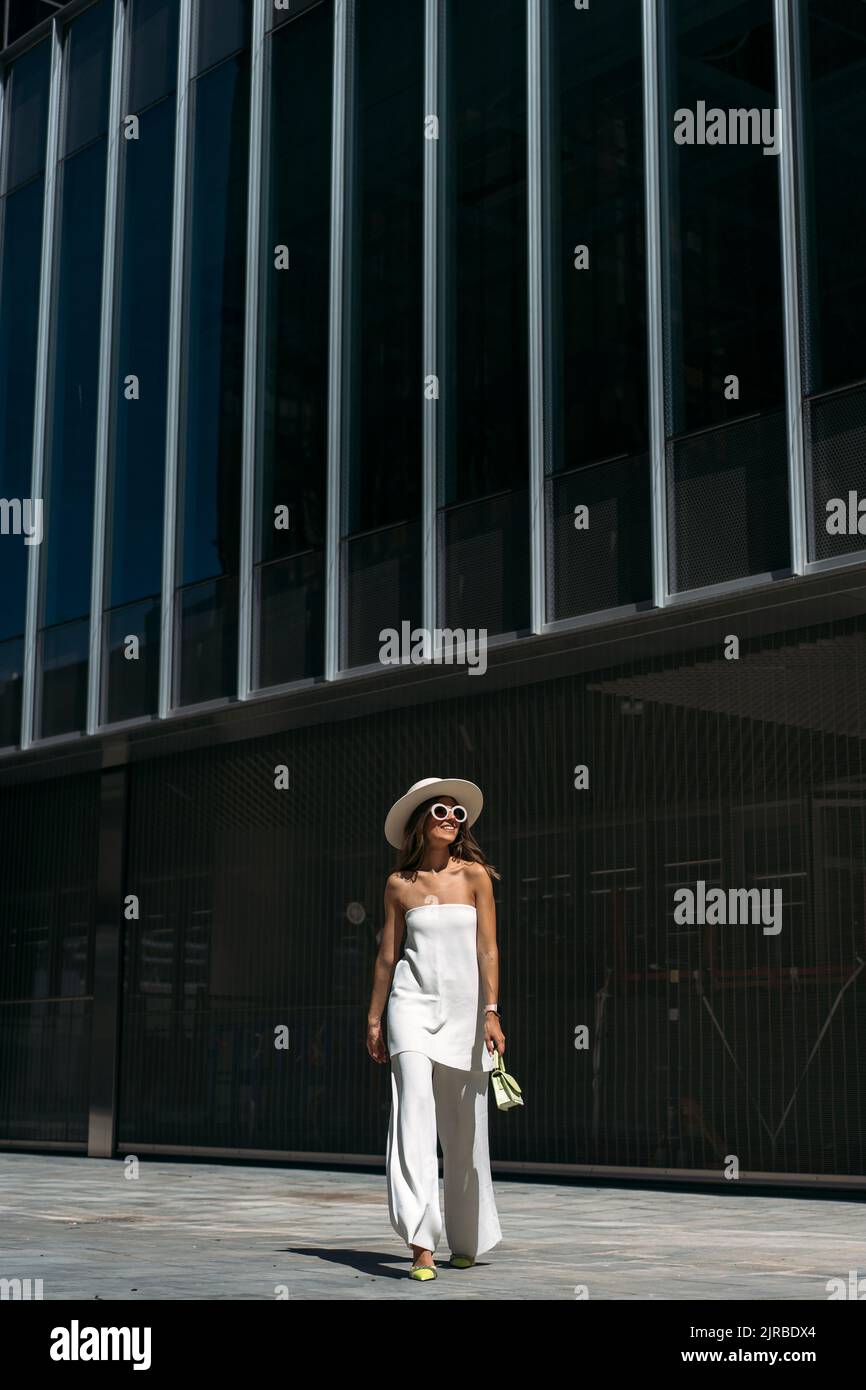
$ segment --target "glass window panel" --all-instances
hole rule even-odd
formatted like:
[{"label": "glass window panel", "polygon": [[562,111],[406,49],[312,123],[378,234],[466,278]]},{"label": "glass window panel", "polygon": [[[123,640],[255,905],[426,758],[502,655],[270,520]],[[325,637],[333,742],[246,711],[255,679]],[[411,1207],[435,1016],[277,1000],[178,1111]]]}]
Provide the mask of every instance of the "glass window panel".
[{"label": "glass window panel", "polygon": [[193,72],[199,73],[250,43],[252,0],[219,0],[218,4],[211,0],[197,3],[196,49]]},{"label": "glass window panel", "polygon": [[249,100],[249,54],[231,59],[196,82],[190,243],[186,279],[189,305],[185,396],[187,409],[186,444],[181,482],[182,505],[179,510],[181,558],[179,580],[183,584],[237,571],[239,555],[239,515],[242,436],[244,317]]},{"label": "glass window panel", "polygon": [[24,645],[22,637],[0,642],[0,748],[18,745],[20,738],[21,702]]},{"label": "glass window panel", "polygon": [[259,597],[260,629],[257,658],[258,686],[265,688],[321,674],[324,668],[324,552],[319,549],[259,568]]},{"label": "glass window panel", "polygon": [[[3,222],[2,261],[0,265],[0,498],[21,503],[30,500],[38,311],[44,181],[41,176],[6,197],[2,208]],[[23,634],[25,621],[26,583],[29,547],[25,545],[25,535],[0,535],[0,639]],[[21,523],[32,529],[40,521],[34,509],[21,510]]]},{"label": "glass window panel", "polygon": [[49,399],[53,399],[45,487],[45,539],[42,546],[44,623],[47,627],[87,614],[90,606],[90,559],[92,527],[101,282],[103,254],[103,217],[106,145],[102,138],[64,164],[62,172],[62,212],[60,225],[59,276],[54,352]]},{"label": "glass window panel", "polygon": [[232,695],[237,691],[238,629],[238,585],[236,575],[189,587],[181,591],[178,597],[180,632],[179,657],[179,705],[194,704]]},{"label": "glass window panel", "polygon": [[[557,0],[550,11],[550,74],[544,88],[549,101],[550,181],[545,246],[550,255],[553,352],[554,471],[641,452],[647,448],[647,357],[641,13],[634,0],[615,0],[577,12],[572,0]],[[575,267],[576,247],[587,247],[588,268]]]},{"label": "glass window panel", "polygon": [[[270,142],[267,209],[264,219],[264,251],[262,410],[260,559],[264,561],[324,546],[326,516],[327,414],[329,281],[332,6],[324,3],[274,35],[270,43]],[[274,269],[274,246],[288,247],[289,269]],[[289,529],[275,529],[275,508],[289,507]]]},{"label": "glass window panel", "polygon": [[801,167],[805,176],[801,192],[806,217],[802,229],[809,291],[805,301],[806,319],[803,340],[803,366],[805,389],[810,393],[831,389],[866,377],[866,348],[862,328],[866,312],[866,264],[863,249],[866,238],[866,206],[863,193],[866,177],[866,6],[856,0],[812,0],[793,7],[802,32],[805,132]]},{"label": "glass window panel", "polygon": [[[268,26],[275,29],[286,22],[294,19],[323,1],[321,0],[273,0],[268,10]],[[326,4],[330,0],[325,0]]]},{"label": "glass window panel", "polygon": [[112,33],[112,7],[108,0],[99,1],[70,23],[67,34],[66,116],[64,154],[68,154],[105,132],[107,127]]},{"label": "glass window panel", "polygon": [[44,630],[40,635],[40,688],[38,696],[38,706],[40,710],[39,737],[46,738],[83,729],[86,722],[87,680],[89,645],[89,621],[80,620]]},{"label": "glass window panel", "polygon": [[[669,71],[662,134],[664,162],[670,173],[667,296],[670,367],[668,386],[668,433],[677,435],[782,406],[784,394],[781,256],[778,192],[779,156],[765,155],[762,140],[747,141],[743,127],[733,130],[729,110],[767,111],[768,144],[772,144],[776,104],[771,0],[726,0],[709,8],[698,0],[676,0],[669,8]],[[698,143],[704,132],[703,112],[722,111],[726,143]],[[679,110],[693,113],[695,143],[675,143],[674,130],[685,131],[685,117],[674,119]],[[726,377],[738,377],[739,398],[726,399]]]},{"label": "glass window panel", "polygon": [[137,112],[175,90],[177,73],[178,21],[179,12],[177,0],[131,0],[130,35],[129,110]]},{"label": "glass window panel", "polygon": [[353,169],[353,226],[351,230],[353,330],[351,360],[350,443],[346,532],[355,533],[416,517],[420,511],[423,390],[422,333],[423,250],[422,166],[424,6],[399,0],[375,0],[360,7],[357,28]]},{"label": "glass window panel", "polygon": [[7,0],[8,10],[8,26],[6,41],[10,45],[24,34],[29,32],[39,24],[56,13],[59,5],[48,0]]},{"label": "glass window panel", "polygon": [[50,44],[42,42],[17,59],[11,67],[6,94],[9,121],[7,187],[11,189],[44,169],[47,126],[48,94],[50,75]]},{"label": "glass window panel", "polygon": [[526,486],[528,475],[527,220],[526,207],[526,7],[511,0],[450,0],[447,10],[448,57],[445,70],[450,74],[444,127],[439,130],[447,145],[446,213],[447,339],[444,405],[448,420],[445,446],[447,503],[469,501],[508,487]]},{"label": "glass window panel", "polygon": [[[161,603],[159,597],[105,613],[105,630],[106,658],[103,670],[107,685],[106,722],[119,722],[153,713],[157,709],[159,666]],[[129,638],[138,639],[134,644]]]},{"label": "glass window panel", "polygon": [[[160,592],[161,582],[168,336],[170,301],[172,191],[174,156],[175,108],[173,100],[166,100],[145,112],[140,121],[140,139],[129,143],[124,152],[124,205],[118,292],[118,344],[115,365],[113,402],[114,442],[107,523],[107,605],[114,608]],[[131,401],[124,397],[125,378],[132,372],[140,379],[140,399]]]}]

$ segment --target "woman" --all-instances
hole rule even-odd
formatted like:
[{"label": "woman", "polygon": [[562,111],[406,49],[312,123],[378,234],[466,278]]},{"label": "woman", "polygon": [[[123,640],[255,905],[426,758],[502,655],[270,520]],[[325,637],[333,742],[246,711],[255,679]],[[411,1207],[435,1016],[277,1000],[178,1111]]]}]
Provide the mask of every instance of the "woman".
[{"label": "woman", "polygon": [[[392,1100],[386,1160],[389,1213],[393,1227],[413,1249],[409,1277],[427,1281],[437,1277],[433,1256],[442,1230],[438,1185],[437,1134],[443,1151],[446,1232],[454,1268],[467,1268],[502,1239],[489,1167],[487,1089],[495,1053],[506,1051],[497,1000],[499,964],[491,878],[500,876],[487,860],[469,830],[481,811],[484,799],[477,785],[461,779],[426,778],[414,784],[392,807],[385,822],[386,840],[401,853],[385,888],[385,923],[376,962],[368,1022],[368,1051],[377,1063],[390,1059]],[[381,1018],[388,999],[388,1054],[382,1038]],[[405,956],[397,962],[405,929]]]}]

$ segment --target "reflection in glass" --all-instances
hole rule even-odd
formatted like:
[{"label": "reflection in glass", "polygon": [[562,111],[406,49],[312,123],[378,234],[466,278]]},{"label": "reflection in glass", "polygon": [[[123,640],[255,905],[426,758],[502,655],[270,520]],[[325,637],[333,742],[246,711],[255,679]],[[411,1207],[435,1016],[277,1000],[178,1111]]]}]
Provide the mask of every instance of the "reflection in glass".
[{"label": "reflection in glass", "polygon": [[160,598],[156,596],[145,601],[109,611],[104,616],[104,636],[106,655],[103,666],[103,678],[107,686],[105,720],[109,723],[132,719],[153,713],[157,709],[161,608]]},{"label": "reflection in glass", "polygon": [[18,58],[11,66],[6,89],[6,98],[9,127],[7,154],[6,192],[44,169],[47,126],[48,92],[50,73],[50,44],[43,41]]},{"label": "reflection in glass", "polygon": [[70,22],[67,32],[66,122],[62,153],[67,156],[107,130],[108,102],[111,61],[112,5],[108,0],[98,1]]},{"label": "reflection in glass", "polygon": [[176,0],[131,0],[130,29],[129,110],[139,112],[156,100],[174,91],[177,77],[178,10]]}]

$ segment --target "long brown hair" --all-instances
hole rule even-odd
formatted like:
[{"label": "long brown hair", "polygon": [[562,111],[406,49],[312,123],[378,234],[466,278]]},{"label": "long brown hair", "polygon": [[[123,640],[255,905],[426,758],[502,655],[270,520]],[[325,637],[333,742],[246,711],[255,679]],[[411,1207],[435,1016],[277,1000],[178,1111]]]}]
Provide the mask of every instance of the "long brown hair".
[{"label": "long brown hair", "polygon": [[[402,846],[399,852],[395,870],[415,878],[424,852],[424,822],[430,809],[441,798],[433,797],[418,806],[409,818],[404,833]],[[468,822],[458,825],[456,838],[449,847],[450,857],[481,864],[492,878],[501,879],[501,875],[488,860],[469,829]]]}]

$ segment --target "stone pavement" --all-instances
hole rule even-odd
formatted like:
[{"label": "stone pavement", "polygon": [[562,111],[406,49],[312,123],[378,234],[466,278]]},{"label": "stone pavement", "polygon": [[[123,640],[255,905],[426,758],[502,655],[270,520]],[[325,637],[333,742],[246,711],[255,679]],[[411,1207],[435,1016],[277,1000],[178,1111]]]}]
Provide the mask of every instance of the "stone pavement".
[{"label": "stone pavement", "polygon": [[318,1299],[574,1300],[583,1285],[590,1299],[613,1300],[827,1300],[827,1279],[866,1275],[866,1201],[862,1195],[680,1189],[575,1181],[536,1181],[493,1175],[504,1240],[468,1271],[449,1270],[445,1235],[437,1252],[439,1279],[422,1283],[408,1280],[409,1255],[390,1226],[383,1170],[342,1170],[151,1159],[141,1160],[135,1180],[124,1177],[126,1161],[0,1152],[0,1279],[43,1279],[43,1299]]}]

